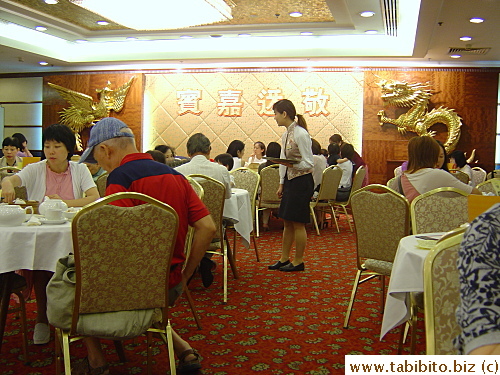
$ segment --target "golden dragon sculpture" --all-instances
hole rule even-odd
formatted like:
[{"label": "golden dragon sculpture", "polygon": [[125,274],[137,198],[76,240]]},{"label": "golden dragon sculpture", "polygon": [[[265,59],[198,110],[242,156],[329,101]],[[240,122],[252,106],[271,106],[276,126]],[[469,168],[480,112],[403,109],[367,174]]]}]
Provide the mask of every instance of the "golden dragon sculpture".
[{"label": "golden dragon sculpture", "polygon": [[65,108],[60,113],[60,122],[68,126],[74,131],[77,138],[77,147],[80,152],[82,148],[80,133],[84,128],[89,127],[96,121],[109,116],[111,110],[118,112],[122,110],[128,91],[135,77],[132,77],[128,82],[114,90],[110,88],[112,83],[108,81],[106,87],[96,90],[99,98],[99,102],[95,102],[91,96],[78,92],[69,89],[49,82],[48,85],[58,91],[62,98],[71,104],[70,108]]},{"label": "golden dragon sculpture", "polygon": [[419,136],[434,136],[436,132],[429,130],[434,124],[441,123],[447,127],[448,135],[444,146],[448,154],[454,150],[459,140],[461,132],[460,128],[462,124],[461,119],[453,109],[449,109],[442,106],[434,109],[428,112],[428,107],[429,99],[432,95],[430,84],[412,83],[390,80],[383,80],[379,83],[382,93],[382,100],[387,104],[402,107],[411,107],[407,113],[401,115],[396,119],[387,118],[383,109],[378,112],[379,122],[381,126],[387,123],[396,125],[399,131],[403,133],[407,131],[415,132]]}]

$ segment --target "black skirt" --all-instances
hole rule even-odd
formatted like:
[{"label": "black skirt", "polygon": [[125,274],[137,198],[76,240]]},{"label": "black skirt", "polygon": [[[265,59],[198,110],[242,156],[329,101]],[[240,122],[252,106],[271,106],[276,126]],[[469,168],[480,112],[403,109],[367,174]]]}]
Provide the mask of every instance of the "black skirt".
[{"label": "black skirt", "polygon": [[285,220],[304,223],[310,223],[310,204],[314,189],[314,181],[311,173],[288,180],[286,174],[285,177],[283,191],[283,195],[281,201],[278,216]]}]

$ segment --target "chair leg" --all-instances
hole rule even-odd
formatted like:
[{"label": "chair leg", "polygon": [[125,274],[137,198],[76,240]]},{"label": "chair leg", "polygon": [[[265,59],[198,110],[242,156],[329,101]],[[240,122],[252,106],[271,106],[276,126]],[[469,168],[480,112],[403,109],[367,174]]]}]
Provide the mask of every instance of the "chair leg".
[{"label": "chair leg", "polygon": [[121,363],[124,363],[128,361],[124,350],[123,343],[121,340],[113,340],[117,354]]},{"label": "chair leg", "polygon": [[348,214],[347,210],[347,206],[345,205],[342,206],[347,220],[351,231],[352,232],[354,231],[352,226],[351,221]]},{"label": "chair leg", "polygon": [[225,246],[223,242],[222,245],[223,249],[223,304],[227,304],[227,296],[228,270],[228,259],[227,246]]},{"label": "chair leg", "polygon": [[234,259],[236,262],[237,254],[237,232],[235,228],[233,227],[234,232],[233,247],[233,253]]},{"label": "chair leg", "polygon": [[172,332],[173,332],[170,322],[168,319],[166,329],[166,333],[168,345],[168,350],[170,367],[170,371],[171,375],[176,375],[175,358],[173,340],[173,336]]},{"label": "chair leg", "polygon": [[316,216],[314,210],[314,209],[311,205],[310,208],[310,215],[312,216],[314,225],[315,225],[316,232],[318,236],[320,236],[320,232],[319,230],[317,221]]},{"label": "chair leg", "polygon": [[191,294],[189,290],[188,285],[187,284],[184,288],[184,292],[191,310],[193,314],[195,321],[199,330],[203,329],[202,328],[201,323],[194,304],[194,300],[192,298]]},{"label": "chair leg", "polygon": [[56,375],[60,375],[61,373],[62,351],[61,344],[62,346],[62,336],[61,331],[60,329],[56,327],[55,330],[55,350],[56,362]]},{"label": "chair leg", "polygon": [[405,343],[407,334],[409,329],[410,325],[407,321],[404,325],[404,326],[405,327],[401,326],[400,331],[400,337],[398,345],[398,355],[401,355],[403,350],[403,344]]},{"label": "chair leg", "polygon": [[1,350],[2,344],[6,322],[7,314],[8,313],[10,297],[12,288],[13,278],[13,271],[8,273],[0,274],[0,285],[1,289],[0,302],[0,352]]},{"label": "chair leg", "polygon": [[65,375],[70,375],[71,373],[70,353],[69,348],[69,331],[62,331],[62,347],[64,362]]},{"label": "chair leg", "polygon": [[382,315],[384,312],[384,311],[385,303],[384,305],[385,299],[385,276],[383,275],[381,275],[381,307],[380,311]]},{"label": "chair leg", "polygon": [[340,232],[337,219],[335,213],[334,207],[333,205],[329,206],[331,207],[332,213],[332,219],[334,220],[337,230],[338,233],[340,233]]},{"label": "chair leg", "polygon": [[260,236],[259,229],[259,210],[257,206],[256,205],[255,212],[255,218],[256,234],[258,238]]},{"label": "chair leg", "polygon": [[147,374],[150,375],[152,374],[152,332],[150,331],[148,331],[146,335],[147,337]]},{"label": "chair leg", "polygon": [[17,295],[20,302],[20,314],[23,338],[23,349],[24,361],[26,364],[29,363],[28,350],[28,331],[27,327],[26,310],[25,300],[23,294],[22,296],[22,292],[16,292],[15,294]]},{"label": "chair leg", "polygon": [[257,262],[260,262],[260,259],[257,245],[256,240],[256,236],[253,230],[251,234],[254,246],[256,257]]},{"label": "chair leg", "polygon": [[238,279],[239,277],[236,265],[231,248],[228,240],[226,234],[224,234],[225,246],[227,259],[229,260],[229,264],[230,264],[233,275],[235,279]]},{"label": "chair leg", "polygon": [[350,317],[354,301],[362,271],[358,270],[355,277],[352,291],[350,300],[346,314],[346,315],[343,328],[348,328],[349,322]]}]

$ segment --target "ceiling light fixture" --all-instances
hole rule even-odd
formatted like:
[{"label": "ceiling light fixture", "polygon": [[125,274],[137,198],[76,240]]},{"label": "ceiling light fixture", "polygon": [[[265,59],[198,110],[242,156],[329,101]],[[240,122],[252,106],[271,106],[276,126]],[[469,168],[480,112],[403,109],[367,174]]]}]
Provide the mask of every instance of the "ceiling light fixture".
[{"label": "ceiling light fixture", "polygon": [[127,37],[126,40],[130,41],[134,41],[138,39],[137,37]]},{"label": "ceiling light fixture", "polygon": [[101,26],[104,26],[109,25],[109,22],[101,20],[99,21],[98,21],[95,23]]},{"label": "ceiling light fixture", "polygon": [[289,13],[289,16],[294,17],[294,18],[301,17],[303,14],[300,12],[293,12]]},{"label": "ceiling light fixture", "polygon": [[358,14],[362,17],[366,17],[365,18],[371,17],[375,15],[375,12],[371,11],[363,11]]},{"label": "ceiling light fixture", "polygon": [[193,36],[187,35],[184,35],[180,36],[180,38],[185,39],[189,39],[193,38]]},{"label": "ceiling light fixture", "polygon": [[313,32],[301,32],[300,35],[305,36],[309,36],[313,35]]},{"label": "ceiling light fixture", "polygon": [[459,40],[464,41],[471,41],[473,38],[469,36],[463,36],[459,38],[461,39]]},{"label": "ceiling light fixture", "polygon": [[461,58],[461,55],[456,54],[454,55],[450,55],[450,57],[456,59]]},{"label": "ceiling light fixture", "polygon": [[247,33],[242,33],[237,35],[240,37],[251,37],[251,34]]},{"label": "ceiling light fixture", "polygon": [[48,65],[48,62],[42,61],[41,62],[40,60],[39,65],[45,66]]},{"label": "ceiling light fixture", "polygon": [[83,39],[78,39],[74,41],[77,43],[81,43],[79,44],[86,43],[89,41]]},{"label": "ceiling light fixture", "polygon": [[47,30],[47,28],[43,26],[36,26],[35,29],[36,31],[43,32]]},{"label": "ceiling light fixture", "polygon": [[132,29],[141,30],[159,30],[184,28],[192,26],[210,24],[225,21],[232,19],[231,8],[224,0],[184,0],[181,2],[174,0],[141,0],[139,7],[136,0],[70,0],[70,2],[97,14],[116,23]]},{"label": "ceiling light fixture", "polygon": [[469,21],[472,23],[480,23],[484,22],[484,19],[476,17],[472,18]]},{"label": "ceiling light fixture", "polygon": [[51,5],[58,4],[59,0],[44,0],[45,3]]},{"label": "ceiling light fixture", "polygon": [[378,34],[378,31],[376,30],[367,30],[366,29],[365,34],[373,35],[374,34]]}]

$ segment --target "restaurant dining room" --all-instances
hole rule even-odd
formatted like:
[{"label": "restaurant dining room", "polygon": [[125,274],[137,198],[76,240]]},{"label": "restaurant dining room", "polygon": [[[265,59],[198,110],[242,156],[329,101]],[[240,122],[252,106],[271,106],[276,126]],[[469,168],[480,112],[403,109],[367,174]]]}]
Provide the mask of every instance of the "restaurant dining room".
[{"label": "restaurant dining room", "polygon": [[498,3],[491,0],[395,0],[391,1],[309,0],[304,1],[192,0],[180,2],[145,0],[139,4],[123,0],[0,0],[0,200],[0,374],[315,374],[370,373],[372,365],[388,373],[422,371],[422,365],[447,370],[457,363],[478,364],[499,353],[500,276],[500,55]]}]

